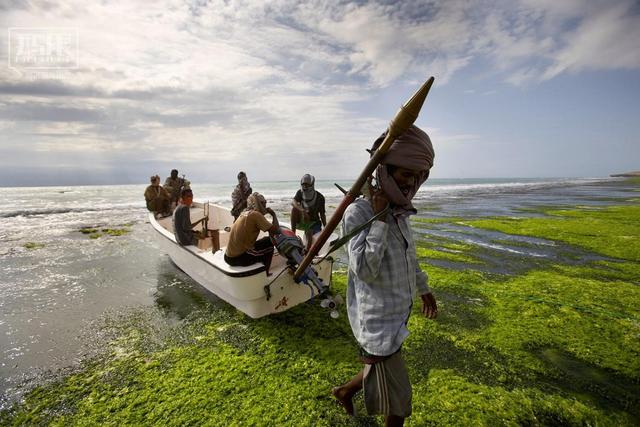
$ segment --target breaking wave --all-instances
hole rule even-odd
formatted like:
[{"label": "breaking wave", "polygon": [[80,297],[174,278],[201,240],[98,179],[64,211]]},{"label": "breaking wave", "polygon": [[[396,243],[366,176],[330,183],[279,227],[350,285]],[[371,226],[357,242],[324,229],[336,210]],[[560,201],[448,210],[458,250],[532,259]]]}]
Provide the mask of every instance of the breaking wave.
[{"label": "breaking wave", "polygon": [[0,212],[0,218],[30,217],[39,216],[56,215],[60,214],[75,213],[97,212],[142,209],[140,206],[130,206],[104,206],[84,207],[72,208],[68,207],[48,208],[21,209],[12,211]]}]

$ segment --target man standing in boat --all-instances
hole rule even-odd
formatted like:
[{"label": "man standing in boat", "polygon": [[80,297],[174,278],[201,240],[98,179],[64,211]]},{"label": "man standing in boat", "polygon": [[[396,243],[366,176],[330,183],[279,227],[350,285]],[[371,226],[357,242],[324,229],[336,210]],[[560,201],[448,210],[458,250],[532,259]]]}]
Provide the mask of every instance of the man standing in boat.
[{"label": "man standing in boat", "polygon": [[174,210],[178,202],[178,200],[181,196],[181,191],[184,185],[184,178],[179,178],[177,169],[172,169],[170,177],[166,178],[164,185],[165,190],[170,194],[171,198],[171,208]]},{"label": "man standing in boat", "polygon": [[296,193],[292,202],[291,221],[292,230],[294,234],[297,228],[304,229],[307,242],[307,250],[311,247],[313,236],[321,231],[322,227],[326,226],[325,203],[325,198],[321,193],[315,190],[315,177],[309,174],[305,174],[302,178],[300,183],[301,187]]},{"label": "man standing in boat", "polygon": [[[224,257],[225,261],[232,266],[247,266],[259,262],[264,262],[268,276],[274,249],[270,236],[266,236],[258,240],[259,231],[267,231],[271,234],[279,233],[279,223],[275,212],[270,208],[266,207],[266,199],[259,193],[252,193],[247,200],[247,207],[239,216],[232,226]],[[269,222],[265,217],[267,213],[272,217],[273,222]]]},{"label": "man standing in boat", "polygon": [[[348,382],[332,390],[333,395],[349,414],[353,415],[352,397],[363,388],[365,405],[369,414],[384,414],[386,426],[400,426],[411,413],[412,389],[401,352],[401,346],[408,335],[407,322],[412,309],[414,294],[420,295],[422,302],[422,314],[431,320],[438,314],[436,301],[427,284],[428,277],[418,266],[415,246],[408,217],[417,212],[411,202],[419,188],[427,179],[433,163],[434,153],[428,134],[412,125],[406,132],[394,141],[375,171],[377,186],[372,188],[369,200],[358,199],[347,208],[342,221],[343,233],[347,234],[376,215],[388,209],[387,213],[352,238],[347,247],[349,262],[347,297],[347,311],[352,330],[360,348],[360,356],[365,368]],[[384,138],[384,133],[374,144],[372,152],[381,144]]]},{"label": "man standing in boat", "polygon": [[252,194],[252,189],[249,183],[245,172],[242,171],[237,174],[238,183],[234,189],[232,193],[232,206],[231,213],[234,217],[234,221],[237,220],[240,214],[247,206],[247,201],[248,197]]},{"label": "man standing in boat", "polygon": [[175,236],[177,243],[183,246],[193,245],[197,245],[199,237],[192,229],[203,221],[208,220],[206,217],[192,224],[190,218],[190,209],[193,202],[193,193],[191,189],[182,189],[180,201],[173,214],[173,221]]}]

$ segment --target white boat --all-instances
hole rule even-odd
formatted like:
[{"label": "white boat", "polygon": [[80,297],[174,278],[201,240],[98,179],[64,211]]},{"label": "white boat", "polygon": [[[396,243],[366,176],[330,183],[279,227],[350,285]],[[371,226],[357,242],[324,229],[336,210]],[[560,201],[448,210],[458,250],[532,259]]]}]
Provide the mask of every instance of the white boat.
[{"label": "white boat", "polygon": [[[213,230],[219,239],[219,245],[215,245],[215,237],[201,240],[198,246],[182,246],[177,243],[173,230],[172,217],[156,218],[153,213],[149,213],[149,221],[154,229],[160,247],[178,267],[205,288],[254,319],[287,310],[318,295],[318,289],[311,283],[296,283],[293,278],[293,269],[289,267],[287,257],[275,251],[270,269],[271,276],[267,276],[264,264],[258,263],[245,267],[229,266],[224,259],[224,252],[229,236],[229,228],[233,223],[233,217],[227,208],[218,205],[194,202],[191,208],[191,223],[205,217],[205,210],[208,214],[207,230]],[[328,243],[321,250],[316,259],[313,269],[326,286],[330,285],[333,260],[329,257],[321,261],[328,248]],[[298,230],[298,236],[303,237],[303,233]],[[195,230],[201,230],[201,226],[197,226]],[[261,233],[260,238],[267,234]]]}]

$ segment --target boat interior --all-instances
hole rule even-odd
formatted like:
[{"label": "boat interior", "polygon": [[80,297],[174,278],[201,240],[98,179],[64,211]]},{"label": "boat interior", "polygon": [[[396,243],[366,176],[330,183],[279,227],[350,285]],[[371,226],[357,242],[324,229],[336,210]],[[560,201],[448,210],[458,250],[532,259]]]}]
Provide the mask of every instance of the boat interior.
[{"label": "boat interior", "polygon": [[[224,261],[224,250],[229,242],[230,228],[235,220],[227,208],[209,203],[193,202],[190,213],[191,222],[194,223],[208,215],[207,229],[209,237],[199,240],[198,246],[189,246],[185,247],[229,275],[247,275],[259,273],[265,270],[264,264],[258,263],[246,267],[238,266],[231,266]],[[272,272],[280,272],[287,264],[286,256],[282,256],[275,250],[270,270]],[[174,236],[172,216],[156,219],[159,225]],[[198,224],[193,231],[203,232],[202,224]],[[304,233],[298,230],[297,235],[304,240]],[[265,232],[261,232],[258,239],[269,234]],[[288,224],[280,222],[284,226],[288,226]]]}]

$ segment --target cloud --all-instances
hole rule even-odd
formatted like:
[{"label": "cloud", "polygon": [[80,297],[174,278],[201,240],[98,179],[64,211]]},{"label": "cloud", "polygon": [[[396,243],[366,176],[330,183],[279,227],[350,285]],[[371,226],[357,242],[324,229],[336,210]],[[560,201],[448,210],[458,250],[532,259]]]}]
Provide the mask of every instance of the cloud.
[{"label": "cloud", "polygon": [[[114,166],[131,164],[122,159],[137,159],[157,166],[169,162],[191,162],[193,167],[207,157],[223,162],[257,162],[258,158],[284,165],[306,162],[320,167],[339,150],[343,166],[362,151],[362,146],[383,130],[388,120],[366,102],[384,90],[406,82],[419,82],[432,73],[442,87],[455,79],[460,71],[482,63],[491,67],[480,71],[483,76],[496,76],[513,85],[533,84],[563,74],[598,69],[640,68],[640,23],[633,1],[607,1],[497,0],[430,2],[341,2],[277,0],[269,2],[254,0],[223,1],[93,2],[71,1],[55,3],[40,1],[3,3],[0,23],[5,27],[50,27],[77,28],[80,36],[80,68],[62,72],[53,79],[29,78],[5,67],[0,69],[0,121],[12,125],[2,129],[13,144],[0,147],[0,165],[29,160],[69,164],[69,158]],[[438,132],[437,137],[452,143],[481,137],[470,131],[454,135]],[[7,53],[7,32],[0,32],[0,51]],[[285,178],[289,170],[283,166],[273,173]],[[46,159],[30,156],[33,151],[49,153]]]},{"label": "cloud", "polygon": [[566,71],[574,72],[591,69],[596,70],[636,69],[640,68],[640,14],[633,14],[634,2],[621,2],[605,9],[599,10],[588,16],[579,24],[575,31],[566,34],[563,46],[554,56],[553,64],[547,68],[543,77],[547,79],[552,78]]},{"label": "cloud", "polygon": [[443,81],[447,81],[454,72],[466,65],[464,50],[469,45],[471,28],[465,23],[464,8],[457,8],[458,2],[447,2],[440,6],[430,3],[422,6],[422,14],[411,13],[410,5],[383,5],[372,3],[346,6],[340,10],[335,9],[318,17],[308,10],[300,15],[309,27],[328,36],[343,49],[350,65],[350,73],[367,75],[373,84],[383,86],[403,75],[419,74],[423,76],[428,72],[436,75]]},{"label": "cloud", "polygon": [[86,122],[96,122],[104,119],[105,115],[103,111],[95,109],[68,107],[60,107],[53,104],[37,102],[21,102],[3,106],[0,106],[0,115],[5,119],[19,121],[35,121]]},{"label": "cloud", "polygon": [[491,13],[486,20],[486,34],[481,38],[480,49],[493,58],[495,66],[504,72],[506,81],[519,85],[551,79],[563,73],[590,70],[640,69],[640,16],[635,3],[630,0],[604,1],[600,0],[593,1],[573,0],[558,2],[547,0],[523,0],[518,7],[504,9]]}]

